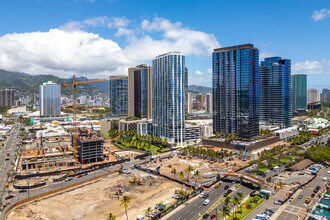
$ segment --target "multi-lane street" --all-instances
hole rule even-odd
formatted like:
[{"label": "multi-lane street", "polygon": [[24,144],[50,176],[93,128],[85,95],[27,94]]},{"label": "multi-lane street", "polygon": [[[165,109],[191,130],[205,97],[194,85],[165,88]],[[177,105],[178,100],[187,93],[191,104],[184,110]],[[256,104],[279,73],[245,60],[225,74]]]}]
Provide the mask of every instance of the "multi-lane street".
[{"label": "multi-lane street", "polygon": [[[6,195],[5,192],[7,180],[7,174],[12,168],[11,162],[15,161],[14,160],[15,155],[15,151],[18,147],[18,144],[20,140],[18,136],[20,127],[18,125],[17,129],[16,127],[11,130],[9,134],[10,135],[5,142],[4,148],[1,150],[0,155],[0,165],[1,163],[0,170],[0,178],[1,198],[0,202],[3,202],[4,196]],[[7,159],[7,154],[11,154],[10,155]]]},{"label": "multi-lane street", "polygon": [[[206,205],[203,205],[204,199],[202,198],[198,198],[191,202],[189,205],[167,218],[165,219],[174,220],[185,220],[198,219],[202,219],[204,214],[206,213],[210,215],[215,214],[215,216],[217,211],[223,207],[223,203],[226,197],[224,195],[227,190],[233,187],[236,189],[227,196],[232,198],[239,193],[243,193],[246,197],[253,189],[243,186],[239,185],[238,183],[226,182],[222,182],[220,187],[218,189],[214,188],[208,191],[209,195],[208,199],[210,200],[210,203]],[[227,185],[229,188],[225,190],[225,188]]]}]

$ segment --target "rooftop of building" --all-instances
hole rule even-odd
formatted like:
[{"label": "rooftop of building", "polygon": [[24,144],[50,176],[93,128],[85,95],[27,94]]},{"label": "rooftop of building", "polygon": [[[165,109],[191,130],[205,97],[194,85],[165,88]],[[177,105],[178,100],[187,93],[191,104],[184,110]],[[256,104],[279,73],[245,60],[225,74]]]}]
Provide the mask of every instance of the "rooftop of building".
[{"label": "rooftop of building", "polygon": [[313,164],[313,161],[312,161],[308,159],[305,159],[301,161],[294,165],[290,167],[289,168],[289,169],[294,170],[302,170],[306,168],[312,164]]},{"label": "rooftop of building", "polygon": [[235,50],[246,49],[256,49],[253,44],[241,44],[243,45],[238,45],[227,47],[220,48],[214,49],[214,53],[223,52]]},{"label": "rooftop of building", "polygon": [[164,56],[173,55],[184,55],[180,53],[182,52],[176,51],[169,51],[169,52],[156,56],[156,58],[159,58]]},{"label": "rooftop of building", "polygon": [[295,130],[297,130],[299,128],[296,126],[292,127],[290,127],[283,129],[275,131],[273,132],[278,133],[282,133],[289,132]]},{"label": "rooftop of building", "polygon": [[308,120],[308,124],[307,127],[310,128],[316,128],[320,127],[325,128],[330,126],[330,122],[326,119],[322,118],[312,118]]}]

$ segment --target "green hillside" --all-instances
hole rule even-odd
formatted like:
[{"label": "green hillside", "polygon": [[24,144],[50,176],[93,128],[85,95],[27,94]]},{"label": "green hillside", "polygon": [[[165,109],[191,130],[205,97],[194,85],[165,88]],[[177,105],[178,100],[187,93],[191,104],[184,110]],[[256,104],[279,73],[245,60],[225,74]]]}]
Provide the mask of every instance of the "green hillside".
[{"label": "green hillside", "polygon": [[[0,89],[9,88],[15,89],[20,93],[39,93],[39,86],[45,81],[52,81],[58,84],[67,83],[72,82],[72,79],[63,79],[56,76],[50,75],[31,75],[24,73],[11,72],[0,69]],[[92,95],[96,92],[99,92],[100,90],[90,85],[81,85],[77,87],[77,92],[78,94],[82,92]],[[61,87],[61,93],[65,95],[72,94],[72,87],[67,87],[65,88]]]}]

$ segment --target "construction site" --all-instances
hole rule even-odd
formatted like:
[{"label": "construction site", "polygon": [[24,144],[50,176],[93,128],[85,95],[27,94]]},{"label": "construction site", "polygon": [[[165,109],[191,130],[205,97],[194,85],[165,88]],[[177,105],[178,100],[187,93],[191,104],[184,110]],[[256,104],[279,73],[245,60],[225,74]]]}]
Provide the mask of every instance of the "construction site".
[{"label": "construction site", "polygon": [[[170,178],[183,181],[187,183],[195,182],[200,185],[206,186],[210,185],[219,179],[219,174],[221,174],[230,171],[236,171],[239,167],[248,164],[235,157],[227,158],[227,160],[223,162],[214,161],[197,157],[191,156],[186,155],[182,153],[177,153],[170,157],[162,159],[155,160],[140,167],[156,171],[157,171],[161,174]],[[194,171],[188,172],[186,170],[188,166],[192,167]],[[197,180],[194,174],[198,170],[200,174]],[[180,173],[183,172],[185,177],[180,179]]]},{"label": "construction site", "polygon": [[144,215],[144,211],[149,207],[153,209],[155,205],[160,203],[173,204],[176,200],[171,197],[176,191],[181,189],[182,185],[164,178],[150,174],[137,170],[132,170],[131,174],[121,174],[115,173],[99,180],[58,194],[43,198],[24,205],[14,210],[9,214],[7,219],[12,220],[35,219],[106,219],[106,215],[110,213],[116,216],[116,219],[122,220],[126,219],[124,206],[120,206],[120,202],[118,198],[122,199],[122,194],[131,198],[131,202],[128,206],[128,215],[129,219],[136,219],[136,215]]}]

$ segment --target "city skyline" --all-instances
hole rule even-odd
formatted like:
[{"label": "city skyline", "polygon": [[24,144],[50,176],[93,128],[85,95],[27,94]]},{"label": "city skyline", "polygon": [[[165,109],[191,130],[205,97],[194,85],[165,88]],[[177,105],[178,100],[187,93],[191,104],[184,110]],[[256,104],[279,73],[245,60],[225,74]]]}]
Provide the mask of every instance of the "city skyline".
[{"label": "city skyline", "polygon": [[[111,74],[127,74],[127,68],[142,63],[150,65],[152,60],[156,55],[175,50],[185,54],[189,68],[189,84],[211,86],[211,53],[213,49],[233,45],[252,43],[260,50],[260,60],[266,57],[281,56],[292,60],[292,74],[307,74],[308,88],[315,88],[319,90],[329,87],[330,74],[329,70],[330,58],[327,52],[330,48],[327,43],[328,27],[330,20],[327,12],[330,8],[329,2],[291,1],[285,3],[286,7],[281,7],[282,4],[265,3],[227,2],[204,2],[200,4],[195,1],[190,3],[183,1],[179,3],[175,2],[139,4],[133,1],[129,5],[119,1],[73,1],[61,2],[31,1],[18,4],[13,1],[6,1],[1,4],[6,13],[0,13],[0,50],[4,55],[0,60],[0,69],[24,72],[32,74],[51,74],[68,78],[75,73],[92,78],[105,77]],[[273,31],[272,26],[264,24],[274,22],[281,24],[282,31],[291,37],[283,37],[282,32],[278,33]],[[175,12],[183,10],[189,10],[192,14],[200,12],[202,19]],[[245,21],[228,13],[234,8],[237,13],[250,18]],[[217,19],[212,18],[213,10],[219,11]],[[61,16],[52,16],[55,11],[61,11]],[[277,8],[281,8],[281,14],[276,13]],[[250,22],[246,27],[245,22]],[[253,12],[248,14],[249,9]]]}]

